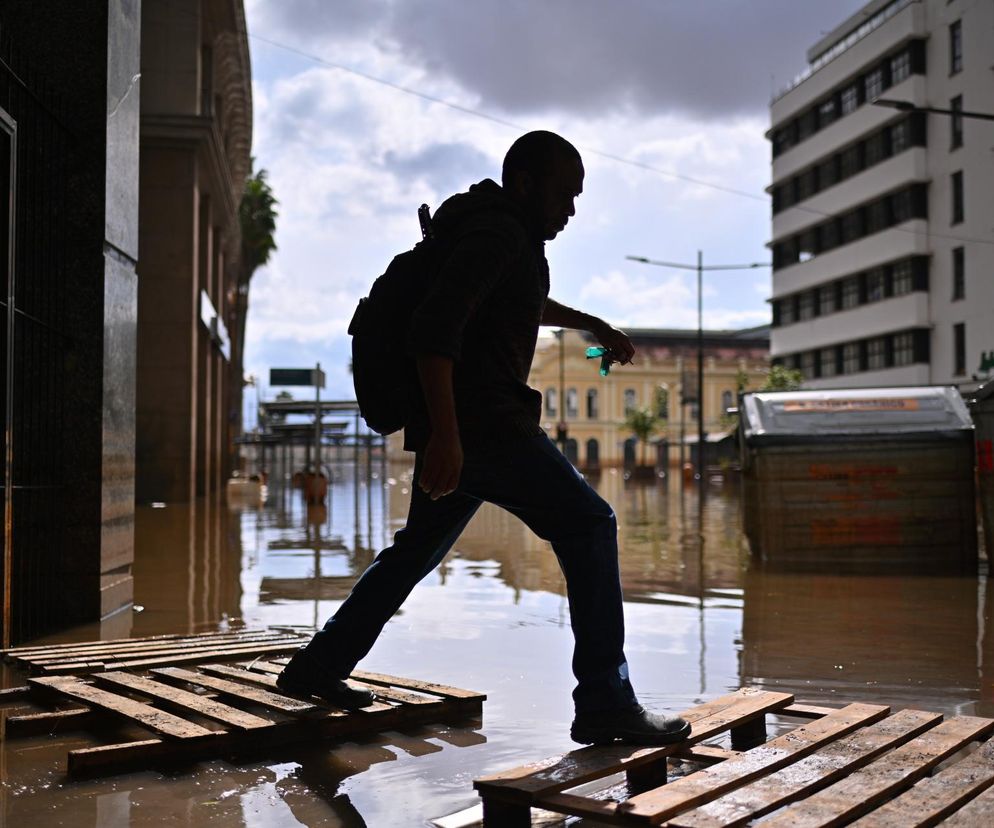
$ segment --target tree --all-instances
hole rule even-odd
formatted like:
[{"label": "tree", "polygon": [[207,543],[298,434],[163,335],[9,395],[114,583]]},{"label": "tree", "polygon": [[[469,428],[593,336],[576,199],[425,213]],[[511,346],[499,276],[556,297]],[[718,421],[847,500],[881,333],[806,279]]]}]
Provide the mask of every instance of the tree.
[{"label": "tree", "polygon": [[634,409],[627,414],[623,428],[631,432],[642,445],[642,465],[646,466],[646,451],[652,436],[657,432],[659,425],[659,419],[654,411],[650,407]]},{"label": "tree", "polygon": [[[275,207],[278,203],[267,180],[267,171],[261,168],[247,179],[239,206],[239,219],[241,235],[241,245],[234,296],[229,308],[229,334],[231,338],[231,358],[229,364],[230,407],[229,411],[232,439],[242,434],[242,412],[244,381],[244,349],[246,321],[248,311],[250,282],[256,270],[268,262],[273,251],[277,249],[275,241],[276,218],[278,214]],[[232,448],[230,467],[235,467],[235,456]]]},{"label": "tree", "polygon": [[788,391],[799,390],[803,383],[803,376],[801,372],[795,369],[790,369],[778,364],[772,366],[768,374],[766,382],[760,391]]}]

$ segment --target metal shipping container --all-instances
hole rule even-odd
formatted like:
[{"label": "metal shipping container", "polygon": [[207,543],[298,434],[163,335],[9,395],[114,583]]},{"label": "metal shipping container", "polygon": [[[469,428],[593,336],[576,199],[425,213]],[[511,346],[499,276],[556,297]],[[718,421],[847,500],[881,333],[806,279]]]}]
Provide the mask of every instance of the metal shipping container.
[{"label": "metal shipping container", "polygon": [[750,393],[742,398],[740,430],[744,479],[745,530],[753,551],[765,562],[795,569],[863,569],[919,571],[975,571],[977,555],[973,426],[965,404],[955,387],[892,388]]}]

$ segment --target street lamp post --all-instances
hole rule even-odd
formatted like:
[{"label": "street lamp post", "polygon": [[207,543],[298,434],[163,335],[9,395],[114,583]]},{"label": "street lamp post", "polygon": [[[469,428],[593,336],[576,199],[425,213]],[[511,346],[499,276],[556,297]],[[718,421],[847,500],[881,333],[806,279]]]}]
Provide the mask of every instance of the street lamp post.
[{"label": "street lamp post", "polygon": [[697,276],[697,418],[698,443],[697,472],[699,488],[703,494],[706,467],[705,458],[704,406],[703,365],[703,327],[702,308],[703,304],[702,279],[704,270],[739,270],[769,267],[771,263],[759,262],[740,264],[703,266],[703,252],[698,249],[696,265],[661,261],[639,256],[625,256],[629,260],[649,265],[687,270],[696,270]]}]

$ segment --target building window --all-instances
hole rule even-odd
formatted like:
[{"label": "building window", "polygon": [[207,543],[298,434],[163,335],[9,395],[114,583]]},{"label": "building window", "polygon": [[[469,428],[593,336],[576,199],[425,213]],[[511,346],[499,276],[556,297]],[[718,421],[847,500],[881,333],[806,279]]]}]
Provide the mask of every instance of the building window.
[{"label": "building window", "polygon": [[858,306],[860,302],[859,277],[850,277],[843,280],[842,284],[841,301],[841,307],[844,311]]},{"label": "building window", "polygon": [[867,366],[868,370],[880,370],[887,367],[886,360],[886,339],[881,337],[870,339],[867,343]]},{"label": "building window", "polygon": [[891,58],[890,63],[891,85],[895,85],[906,78],[910,76],[912,68],[911,63],[911,51],[906,49]]},{"label": "building window", "polygon": [[912,292],[913,288],[913,269],[911,260],[898,261],[893,267],[892,272],[892,286],[891,291],[893,296],[899,296]]},{"label": "building window", "polygon": [[966,373],[966,348],[965,323],[958,323],[953,325],[954,355],[954,375],[962,375]]},{"label": "building window", "polygon": [[814,317],[815,313],[814,308],[814,293],[810,291],[805,291],[798,296],[798,315],[799,321],[809,320]]},{"label": "building window", "polygon": [[914,363],[914,343],[913,334],[909,332],[896,334],[893,338],[893,366],[900,366]]},{"label": "building window", "polygon": [[733,408],[733,396],[732,391],[728,390],[722,391],[721,402],[721,414],[724,416],[728,414],[728,409]]},{"label": "building window", "polygon": [[862,144],[857,144],[844,150],[840,154],[840,177],[844,179],[852,176],[861,171],[863,167],[862,158]]},{"label": "building window", "polygon": [[963,146],[963,119],[962,115],[963,105],[963,100],[961,95],[951,99],[949,108],[953,113],[950,118],[950,149],[955,149]]},{"label": "building window", "polygon": [[576,418],[579,416],[578,395],[576,388],[569,388],[566,392],[566,416],[569,418]]},{"label": "building window", "polygon": [[636,391],[633,389],[625,389],[623,395],[623,408],[625,416],[629,415],[636,407]]},{"label": "building window", "polygon": [[595,438],[587,439],[586,446],[586,463],[588,467],[595,467],[599,466],[599,446],[598,442]]},{"label": "building window", "polygon": [[860,102],[859,97],[859,84],[852,84],[841,91],[840,98],[840,107],[842,115],[848,114],[852,112],[858,107]]},{"label": "building window", "polygon": [[839,175],[838,156],[834,156],[822,164],[818,168],[818,190],[823,190],[837,183],[839,179]]},{"label": "building window", "polygon": [[588,419],[599,419],[598,391],[595,389],[588,389],[586,393],[586,414]]},{"label": "building window", "polygon": [[819,314],[822,316],[836,312],[836,288],[834,284],[821,286],[818,290],[818,302]]},{"label": "building window", "polygon": [[788,325],[793,324],[795,320],[794,305],[794,297],[788,297],[780,301],[780,325]]},{"label": "building window", "polygon": [[877,164],[884,160],[887,156],[889,147],[886,132],[877,132],[870,136],[865,143],[865,166],[869,167]]},{"label": "building window", "polygon": [[802,375],[805,379],[812,379],[816,377],[816,353],[813,351],[806,351],[801,354],[801,363],[800,368]]},{"label": "building window", "polygon": [[884,88],[884,75],[883,68],[880,67],[868,73],[864,78],[864,91],[865,89],[864,99],[868,101],[872,101],[881,94]]},{"label": "building window", "polygon": [[818,107],[818,120],[819,128],[823,128],[832,123],[837,117],[837,111],[836,102],[834,97],[822,102]]},{"label": "building window", "polygon": [[668,389],[664,387],[657,388],[656,401],[656,414],[659,419],[665,421],[669,419],[669,393]]},{"label": "building window", "polygon": [[890,129],[890,148],[891,154],[896,155],[911,146],[911,121],[906,119],[894,125]]},{"label": "building window", "polygon": [[890,197],[890,203],[892,220],[894,224],[898,224],[913,218],[911,190],[903,190]]},{"label": "building window", "polygon": [[839,223],[837,219],[831,219],[818,227],[818,233],[820,237],[820,251],[831,250],[839,245]]},{"label": "building window", "polygon": [[545,413],[547,417],[556,417],[558,412],[557,396],[557,392],[555,388],[548,388],[545,393]]},{"label": "building window", "polygon": [[821,377],[832,377],[838,374],[837,349],[834,347],[820,349],[820,373]]},{"label": "building window", "polygon": [[952,249],[952,269],[953,275],[952,300],[960,300],[965,298],[965,250],[963,246]]},{"label": "building window", "polygon": [[864,224],[863,220],[864,216],[863,210],[859,209],[855,209],[843,215],[841,219],[841,241],[843,244],[851,242],[860,238],[864,235]]},{"label": "building window", "polygon": [[962,70],[963,61],[962,42],[962,21],[957,21],[949,26],[949,57],[950,75],[955,74]]},{"label": "building window", "polygon": [[886,294],[886,274],[884,268],[874,268],[866,273],[866,299],[867,303],[879,301],[885,298]]},{"label": "building window", "polygon": [[956,224],[964,221],[964,184],[962,171],[957,171],[951,175],[952,216],[951,224]]},{"label": "building window", "polygon": [[848,343],[843,346],[842,371],[845,374],[850,374],[857,373],[861,370],[860,357],[860,343]]}]

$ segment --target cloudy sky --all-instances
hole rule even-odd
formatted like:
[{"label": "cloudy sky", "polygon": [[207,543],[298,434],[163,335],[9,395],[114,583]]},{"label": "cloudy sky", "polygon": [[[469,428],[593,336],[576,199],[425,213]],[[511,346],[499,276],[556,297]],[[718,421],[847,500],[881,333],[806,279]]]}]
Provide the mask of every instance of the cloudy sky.
[{"label": "cloudy sky", "polygon": [[[771,95],[804,68],[806,48],[864,4],[858,0],[474,0],[246,0],[253,73],[255,164],[267,170],[279,204],[277,251],[252,282],[245,372],[268,378],[268,368],[321,364],[328,376],[327,398],[351,398],[346,328],[355,304],[393,255],[420,239],[416,209],[424,201],[434,209],[448,196],[485,177],[498,178],[503,152],[520,133],[537,127],[558,131],[580,147],[588,174],[568,230],[548,246],[554,297],[624,327],[696,327],[695,274],[626,262],[626,254],[692,264],[700,248],[706,265],[769,261],[769,146],[764,138]],[[716,328],[745,327],[769,321],[769,270],[712,273],[705,277],[704,325]]]}]

